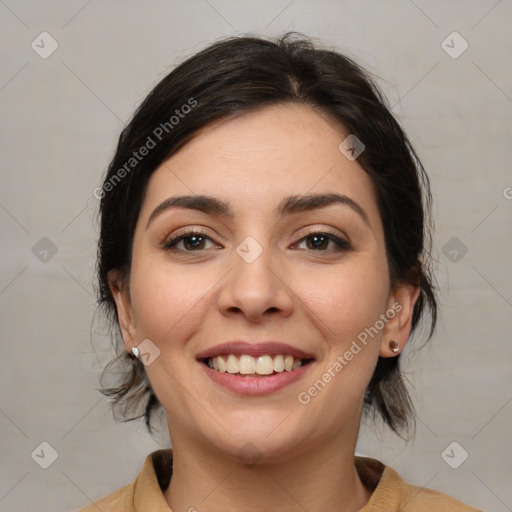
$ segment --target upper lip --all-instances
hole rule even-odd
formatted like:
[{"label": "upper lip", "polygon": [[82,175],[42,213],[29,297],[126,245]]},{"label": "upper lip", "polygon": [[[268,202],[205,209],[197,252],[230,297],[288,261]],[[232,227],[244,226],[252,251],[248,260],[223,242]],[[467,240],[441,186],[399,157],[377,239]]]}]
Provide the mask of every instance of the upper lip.
[{"label": "upper lip", "polygon": [[206,359],[221,355],[227,355],[231,354],[238,355],[249,355],[255,357],[265,355],[290,355],[296,358],[305,359],[315,359],[314,355],[285,343],[269,341],[253,343],[245,341],[232,341],[220,344],[209,348],[195,355],[197,359]]}]

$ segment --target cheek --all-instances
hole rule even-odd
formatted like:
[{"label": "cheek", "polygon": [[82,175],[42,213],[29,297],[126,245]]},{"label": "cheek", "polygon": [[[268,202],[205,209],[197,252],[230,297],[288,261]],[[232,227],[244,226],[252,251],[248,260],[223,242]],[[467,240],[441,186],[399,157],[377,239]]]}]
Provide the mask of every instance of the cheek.
[{"label": "cheek", "polygon": [[169,344],[173,341],[186,339],[203,314],[204,303],[208,300],[208,292],[214,288],[215,282],[211,275],[199,275],[190,268],[171,268],[165,265],[134,259],[130,283],[132,304],[135,320],[137,335],[142,338],[148,338],[158,345]]},{"label": "cheek", "polygon": [[309,275],[297,275],[295,283],[301,283],[300,287],[303,291],[298,293],[317,319],[319,329],[324,330],[325,337],[337,345],[345,345],[358,336],[365,329],[373,325],[385,309],[388,289],[387,271],[382,265],[379,259],[370,263],[361,261],[357,264],[341,266],[336,269],[328,268],[315,272],[314,278]]},{"label": "cheek", "polygon": [[312,311],[310,318],[326,342],[325,358],[302,392],[301,399],[313,403],[322,416],[323,426],[335,428],[352,416],[356,417],[362,400],[377,363],[380,344],[380,331],[376,336],[372,330],[385,310],[387,294],[387,281],[385,271],[377,260],[373,265],[353,265],[333,271],[319,272],[314,280],[303,278],[301,286],[307,307],[304,311]]}]

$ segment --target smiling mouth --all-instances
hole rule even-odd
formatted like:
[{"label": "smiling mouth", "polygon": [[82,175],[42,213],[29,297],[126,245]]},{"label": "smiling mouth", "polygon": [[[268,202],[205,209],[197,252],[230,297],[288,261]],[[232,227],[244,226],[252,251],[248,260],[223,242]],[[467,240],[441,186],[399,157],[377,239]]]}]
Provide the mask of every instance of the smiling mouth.
[{"label": "smiling mouth", "polygon": [[201,361],[214,371],[245,377],[266,377],[278,374],[284,372],[292,372],[308,364],[312,363],[315,359],[299,359],[287,354],[269,355],[263,355],[256,357],[244,354],[241,355],[230,354],[201,359]]}]

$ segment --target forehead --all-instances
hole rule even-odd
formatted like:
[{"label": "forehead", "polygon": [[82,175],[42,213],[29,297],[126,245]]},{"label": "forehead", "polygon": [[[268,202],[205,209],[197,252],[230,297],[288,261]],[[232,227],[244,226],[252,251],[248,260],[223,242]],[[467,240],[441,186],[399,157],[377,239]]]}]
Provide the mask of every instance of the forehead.
[{"label": "forehead", "polygon": [[356,161],[349,160],[339,149],[339,145],[349,134],[334,120],[308,106],[296,104],[287,104],[269,107],[231,119],[211,124],[202,129],[187,145],[160,166],[153,174],[149,183],[141,217],[149,216],[150,210],[172,195],[190,194],[207,195],[221,198],[231,205],[233,211],[260,213],[274,211],[277,204],[286,196],[316,193],[338,193],[346,195],[363,205],[369,217],[378,217],[375,190],[371,179]]}]

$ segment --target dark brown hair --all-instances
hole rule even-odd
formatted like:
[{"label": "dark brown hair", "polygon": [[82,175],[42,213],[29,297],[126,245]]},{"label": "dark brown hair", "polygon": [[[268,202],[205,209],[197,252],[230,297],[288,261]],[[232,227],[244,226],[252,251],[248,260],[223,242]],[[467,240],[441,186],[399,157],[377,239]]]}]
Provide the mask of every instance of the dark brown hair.
[{"label": "dark brown hair", "polygon": [[[230,118],[269,106],[291,102],[305,104],[326,114],[365,145],[365,151],[358,156],[358,162],[371,178],[377,191],[378,205],[383,225],[391,283],[402,281],[417,283],[421,290],[413,311],[412,330],[416,331],[420,320],[429,309],[430,316],[429,340],[434,332],[437,316],[437,306],[430,254],[432,223],[430,216],[431,197],[429,180],[419,159],[371,75],[348,57],[336,51],[320,47],[301,34],[289,33],[275,40],[253,37],[231,37],[218,41],[186,60],[160,81],[144,100],[120,135],[116,151],[99,192],[101,224],[97,262],[98,300],[114,327],[117,356],[104,370],[101,380],[103,394],[112,397],[113,410],[120,409],[123,422],[143,417],[151,433],[151,415],[161,406],[147,378],[143,363],[126,354],[121,339],[115,303],[108,284],[108,271],[117,270],[124,279],[128,280],[134,231],[150,176],[167,159],[191,140],[198,131],[214,121]],[[376,413],[399,435],[413,417],[413,407],[399,369],[399,357],[380,358],[365,394],[364,411]],[[115,363],[121,365],[121,376],[114,386],[105,386],[104,379]],[[141,147],[150,147],[141,157]]]}]

